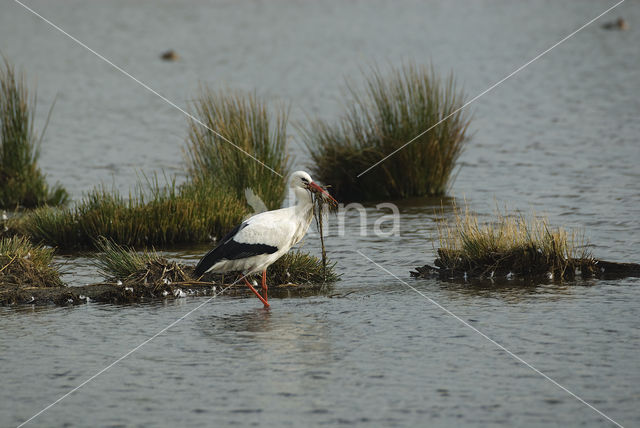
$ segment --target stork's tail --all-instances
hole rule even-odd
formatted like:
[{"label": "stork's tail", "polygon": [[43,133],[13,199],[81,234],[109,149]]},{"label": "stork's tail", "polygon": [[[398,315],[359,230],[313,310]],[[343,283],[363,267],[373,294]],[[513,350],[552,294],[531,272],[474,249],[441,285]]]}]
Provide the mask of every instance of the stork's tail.
[{"label": "stork's tail", "polygon": [[199,262],[196,266],[194,270],[194,276],[199,277],[209,270],[218,260],[218,255],[214,252],[217,248],[208,252]]}]

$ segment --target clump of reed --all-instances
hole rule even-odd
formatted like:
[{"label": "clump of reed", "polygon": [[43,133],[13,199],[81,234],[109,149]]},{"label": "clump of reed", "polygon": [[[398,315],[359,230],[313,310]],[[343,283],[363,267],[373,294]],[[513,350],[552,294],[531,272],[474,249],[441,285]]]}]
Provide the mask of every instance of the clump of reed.
[{"label": "clump of reed", "polygon": [[[29,287],[56,287],[63,286],[58,270],[52,262],[54,253],[53,249],[34,244],[24,237],[5,237],[0,239],[0,287],[4,289],[11,289]],[[0,296],[0,301],[4,302],[4,298]]]},{"label": "clump of reed", "polygon": [[25,83],[23,74],[17,74],[8,61],[4,58],[4,68],[0,68],[0,208],[15,208],[21,206],[30,208],[46,204],[51,205],[62,205],[68,200],[68,192],[58,184],[50,188],[37,164],[44,131],[38,135],[34,128],[34,119],[36,99],[35,95],[30,97]]},{"label": "clump of reed", "polygon": [[463,214],[457,209],[454,221],[439,223],[438,233],[439,239],[438,258],[435,265],[455,276],[467,275],[471,277],[486,278],[512,276],[524,278],[541,277],[551,277],[557,279],[574,278],[577,268],[586,269],[595,262],[586,248],[583,237],[575,231],[568,231],[560,227],[554,228],[549,226],[547,219],[533,214],[528,218],[521,215],[508,215],[497,210],[495,222],[487,224],[480,224],[476,215],[470,213],[467,207]]},{"label": "clump of reed", "polygon": [[45,207],[37,209],[25,215],[17,224],[18,232],[28,236],[33,240],[63,249],[73,249],[92,248],[98,237],[105,237],[119,244],[138,247],[153,245],[161,246],[185,243],[206,242],[228,230],[241,221],[247,213],[246,205],[235,197],[221,190],[207,188],[189,183],[178,187],[173,179],[163,184],[156,178],[139,181],[127,199],[115,190],[99,187],[90,192],[72,208],[60,209]]},{"label": "clump of reed", "polygon": [[335,262],[325,264],[323,260],[311,254],[297,250],[288,252],[267,269],[267,283],[275,285],[292,284],[319,284],[339,281],[339,275],[335,273]]},{"label": "clump of reed", "polygon": [[[291,165],[286,149],[288,111],[283,107],[276,108],[275,115],[271,114],[265,100],[254,94],[244,94],[237,92],[222,91],[216,92],[205,86],[192,106],[199,121],[189,119],[189,131],[185,155],[188,171],[195,184],[218,189],[228,189],[235,193],[237,197],[243,199],[247,188],[252,189],[262,200],[269,209],[280,208],[285,195],[286,178],[290,172]],[[274,173],[271,168],[279,174]]]},{"label": "clump of reed", "polygon": [[179,287],[193,283],[191,277],[178,263],[170,261],[160,256],[155,250],[139,252],[132,248],[120,245],[106,238],[102,237],[96,240],[95,245],[99,252],[94,259],[93,263],[107,279],[113,281],[108,291],[100,296],[101,300],[124,303],[129,302],[137,302],[147,298],[177,296],[184,294]]},{"label": "clump of reed", "polygon": [[[96,257],[94,264],[105,277],[113,279],[120,279],[126,283],[165,284],[194,281],[191,275],[193,267],[168,261],[153,250],[140,252],[136,251],[132,248],[118,244],[106,238],[98,238],[95,245],[99,252]],[[269,267],[267,277],[268,283],[274,285],[291,284],[315,284],[338,281],[339,277],[333,270],[334,264],[330,264],[325,268],[320,259],[310,254],[297,251],[293,251],[286,254]],[[204,275],[201,281],[221,282],[226,278],[226,282],[234,279],[234,275],[208,274]]]},{"label": "clump of reed", "polygon": [[120,279],[129,277],[130,275],[143,269],[148,263],[161,258],[154,250],[147,250],[140,252],[136,251],[132,248],[128,248],[103,237],[99,237],[95,242],[95,248],[99,253],[93,261],[94,265],[102,275],[109,278]]},{"label": "clump of reed", "polygon": [[[456,87],[452,75],[442,80],[432,68],[408,63],[398,68],[392,68],[388,76],[373,66],[362,91],[351,83],[347,84],[346,107],[337,124],[310,118],[308,126],[300,128],[307,149],[313,161],[312,170],[313,176],[326,183],[331,183],[334,196],[342,201],[369,200],[443,194],[447,190],[456,162],[468,139],[467,134],[470,118],[464,111],[452,113],[463,105],[463,95]],[[358,175],[414,138],[413,142],[359,178]],[[451,114],[449,118],[416,139],[416,137]]]}]

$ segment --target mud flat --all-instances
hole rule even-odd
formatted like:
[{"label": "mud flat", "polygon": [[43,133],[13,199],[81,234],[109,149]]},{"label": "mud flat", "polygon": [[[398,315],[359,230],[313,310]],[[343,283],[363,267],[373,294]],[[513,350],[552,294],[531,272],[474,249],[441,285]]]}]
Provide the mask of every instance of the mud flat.
[{"label": "mud flat", "polygon": [[[69,286],[59,283],[49,286],[42,282],[37,283],[30,281],[0,283],[0,305],[32,304],[37,305],[76,305],[92,301],[118,304],[143,302],[155,299],[173,299],[191,296],[212,296],[216,295],[248,297],[253,296],[247,287],[242,283],[233,284],[240,276],[229,275],[206,274],[197,280],[192,278],[193,266],[182,265],[162,259],[148,263],[146,267],[134,273],[123,281],[115,279],[103,282],[81,286]],[[269,288],[269,298],[300,297],[325,293],[332,289],[331,282],[305,282],[297,284],[283,281],[274,281]]]},{"label": "mud flat", "polygon": [[[222,283],[187,281],[178,283],[167,284],[157,287],[150,285],[115,283],[99,283],[81,286],[43,287],[19,287],[4,285],[0,285],[0,305],[30,304],[35,305],[76,305],[86,303],[91,301],[117,304],[142,302],[154,299],[174,299],[189,296],[212,296],[217,293],[226,296],[234,296],[249,297],[254,296],[243,283],[232,285],[222,293],[219,293],[227,286]],[[332,289],[331,284],[284,284],[269,287],[269,298],[301,297],[322,294]]]},{"label": "mud flat", "polygon": [[410,272],[412,277],[421,278],[433,278],[461,280],[510,279],[514,278],[528,280],[547,280],[551,279],[558,280],[564,279],[569,280],[577,278],[618,279],[629,277],[640,277],[640,264],[615,262],[593,259],[570,259],[562,270],[548,270],[546,264],[524,266],[511,263],[503,256],[496,254],[484,263],[473,266],[469,265],[468,269],[460,268],[452,269],[443,264],[440,258],[436,259],[433,266],[426,264]]}]

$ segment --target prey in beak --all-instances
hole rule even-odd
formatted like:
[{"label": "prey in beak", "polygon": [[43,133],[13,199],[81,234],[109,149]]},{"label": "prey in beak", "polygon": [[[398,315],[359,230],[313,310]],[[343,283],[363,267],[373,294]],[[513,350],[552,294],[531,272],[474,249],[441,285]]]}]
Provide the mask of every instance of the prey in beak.
[{"label": "prey in beak", "polygon": [[338,201],[333,198],[326,190],[314,182],[309,182],[311,183],[306,184],[306,188],[313,193],[320,195],[324,201],[328,202],[332,208],[338,208]]}]

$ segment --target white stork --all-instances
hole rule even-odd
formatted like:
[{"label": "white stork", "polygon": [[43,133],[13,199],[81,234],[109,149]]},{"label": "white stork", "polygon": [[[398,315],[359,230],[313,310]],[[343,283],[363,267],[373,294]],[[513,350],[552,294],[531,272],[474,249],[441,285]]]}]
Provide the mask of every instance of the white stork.
[{"label": "white stork", "polygon": [[[335,203],[338,203],[325,190],[313,182],[309,174],[303,171],[297,171],[291,175],[290,186],[294,191],[297,202],[290,207],[264,212],[254,215],[237,226],[222,239],[219,245],[207,253],[199,262],[195,269],[194,274],[200,276],[208,271],[219,273],[230,272],[242,272],[245,283],[262,302],[266,308],[269,307],[267,296],[266,269],[303,238],[307,231],[313,216],[313,204],[312,193],[321,193]],[[262,271],[262,295],[250,284],[246,276]]]}]

